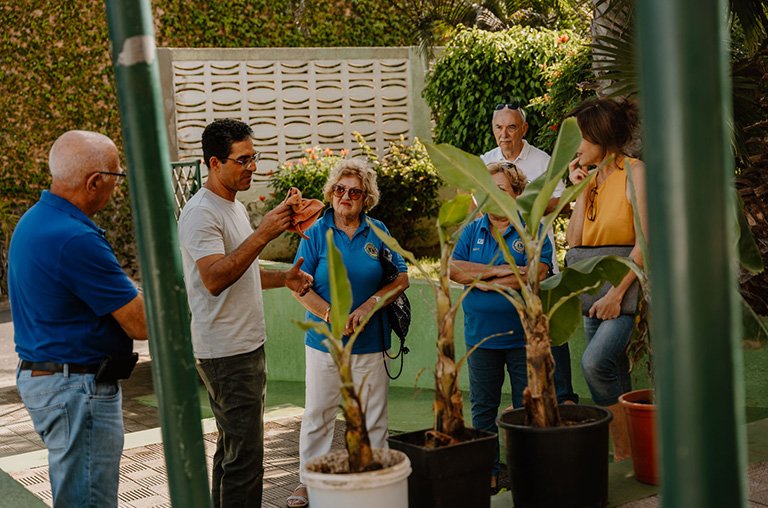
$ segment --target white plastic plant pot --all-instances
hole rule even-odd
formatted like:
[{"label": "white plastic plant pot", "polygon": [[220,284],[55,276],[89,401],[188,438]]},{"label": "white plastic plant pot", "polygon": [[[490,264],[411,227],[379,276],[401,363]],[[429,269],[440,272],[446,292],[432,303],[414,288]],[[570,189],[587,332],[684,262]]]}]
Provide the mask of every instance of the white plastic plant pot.
[{"label": "white plastic plant pot", "polygon": [[303,482],[308,486],[309,504],[312,508],[408,508],[408,477],[411,473],[411,463],[407,456],[400,451],[388,449],[374,449],[374,460],[384,465],[383,469],[361,473],[348,474],[348,456],[346,451],[332,452],[310,460],[305,465],[302,475]]}]

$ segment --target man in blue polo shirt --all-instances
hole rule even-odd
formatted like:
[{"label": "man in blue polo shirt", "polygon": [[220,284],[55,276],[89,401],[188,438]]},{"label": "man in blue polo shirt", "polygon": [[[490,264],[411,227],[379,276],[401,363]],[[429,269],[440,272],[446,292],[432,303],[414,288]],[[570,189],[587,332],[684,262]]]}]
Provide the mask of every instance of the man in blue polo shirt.
[{"label": "man in blue polo shirt", "polygon": [[117,507],[119,463],[123,445],[122,392],[116,376],[106,372],[95,375],[103,358],[110,356],[116,361],[130,362],[133,339],[147,340],[143,298],[122,270],[102,230],[89,218],[108,203],[118,181],[126,175],[120,170],[118,149],[108,137],[94,132],[69,131],[58,138],[51,149],[49,163],[52,179],[50,191],[43,191],[40,201],[24,214],[14,232],[9,251],[9,289],[17,352],[21,360],[17,372],[17,388],[38,433],[49,451],[49,470],[54,507]]}]

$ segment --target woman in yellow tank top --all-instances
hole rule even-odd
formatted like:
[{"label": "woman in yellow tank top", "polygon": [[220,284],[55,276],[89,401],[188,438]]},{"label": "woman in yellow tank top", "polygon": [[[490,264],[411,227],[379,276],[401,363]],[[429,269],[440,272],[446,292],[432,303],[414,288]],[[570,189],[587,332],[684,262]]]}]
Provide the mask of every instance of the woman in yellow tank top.
[{"label": "woman in yellow tank top", "polygon": [[[635,229],[625,162],[627,145],[631,142],[638,123],[637,109],[634,103],[609,99],[596,99],[582,103],[567,115],[575,117],[582,133],[582,142],[577,151],[577,157],[569,165],[569,178],[574,184],[590,178],[589,186],[577,198],[566,234],[566,238],[570,247],[583,246],[628,245],[634,246],[629,256],[642,267],[642,259]],[[582,360],[582,370],[595,403],[610,410],[614,416],[610,428],[615,460],[621,460],[631,455],[624,412],[618,400],[619,396],[631,390],[629,363],[626,352],[634,321],[634,315],[621,313],[621,301],[635,278],[631,270],[618,286],[611,288],[606,295],[595,302],[583,319],[587,345]],[[636,195],[641,226],[646,237],[647,212],[645,194],[645,166],[639,159],[629,159]],[[600,169],[589,175],[588,168],[596,166]]]}]

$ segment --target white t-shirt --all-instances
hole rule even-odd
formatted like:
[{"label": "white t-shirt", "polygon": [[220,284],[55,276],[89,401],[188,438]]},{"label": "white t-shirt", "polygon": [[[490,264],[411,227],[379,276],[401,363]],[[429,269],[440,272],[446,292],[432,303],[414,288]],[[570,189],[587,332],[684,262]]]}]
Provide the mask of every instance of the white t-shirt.
[{"label": "white t-shirt", "polygon": [[[551,157],[543,151],[530,145],[526,140],[523,140],[523,147],[517,158],[513,162],[523,173],[530,182],[534,180],[546,172]],[[486,165],[492,162],[506,161],[503,155],[500,146],[484,154],[480,157]],[[556,245],[554,239],[554,233],[552,228],[549,229],[548,236],[553,245],[552,258],[552,265],[554,273],[559,273],[556,252]],[[553,192],[552,198],[559,198],[565,190],[564,182],[560,181]]]},{"label": "white t-shirt", "polygon": [[202,283],[196,261],[204,257],[216,254],[229,254],[242,244],[253,232],[247,212],[243,204],[236,200],[231,202],[204,187],[192,197],[182,211],[178,226],[185,282],[192,316],[191,330],[194,356],[201,359],[220,358],[251,352],[264,345],[266,334],[258,257],[238,280],[218,296],[211,295]]}]

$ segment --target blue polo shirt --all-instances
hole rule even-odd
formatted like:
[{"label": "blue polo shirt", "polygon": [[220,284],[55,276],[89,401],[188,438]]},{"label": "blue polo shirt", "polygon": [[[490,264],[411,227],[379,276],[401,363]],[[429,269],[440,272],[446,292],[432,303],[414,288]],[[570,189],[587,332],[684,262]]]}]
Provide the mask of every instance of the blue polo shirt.
[{"label": "blue polo shirt", "polygon": [[14,231],[9,252],[9,290],[17,353],[21,359],[36,362],[72,363],[86,365],[97,364],[104,355],[132,352],[132,342],[110,313],[124,306],[137,296],[137,290],[122,270],[104,234],[84,213],[69,201],[47,191],[43,191],[40,201],[24,214]]},{"label": "blue polo shirt", "polygon": [[[335,226],[333,218],[333,209],[329,208],[324,214],[306,233],[310,240],[302,239],[295,258],[304,257],[302,269],[314,277],[313,290],[326,301],[330,303],[330,290],[327,257],[326,230],[333,230],[333,243],[340,251],[352,289],[353,303],[350,312],[358,307],[373,295],[380,287],[383,271],[378,255],[383,243],[368,225],[366,215],[362,214],[362,223],[351,239],[342,231]],[[382,352],[382,334],[385,349],[390,349],[390,330],[386,313],[380,310],[370,320],[358,337],[353,347],[353,354],[362,354]],[[328,352],[322,342],[325,337],[312,330],[305,333],[305,345],[321,351]],[[393,251],[393,260],[400,272],[408,272],[403,257]],[[321,322],[323,320],[307,310],[305,319]],[[384,224],[376,219],[370,219],[376,226],[389,233]]]},{"label": "blue polo shirt", "polygon": [[[469,346],[474,346],[487,337],[498,333],[511,332],[486,340],[480,347],[490,349],[505,349],[525,346],[525,334],[517,310],[504,296],[494,291],[483,291],[479,289],[472,289],[463,301],[465,343]],[[499,265],[506,264],[498,244],[491,230],[488,216],[484,215],[467,226],[461,235],[453,255],[456,260],[487,264]],[[522,240],[516,230],[510,224],[503,236],[518,267],[527,265],[527,258]],[[552,258],[552,245],[547,237],[542,250],[540,261],[549,265]]]}]

